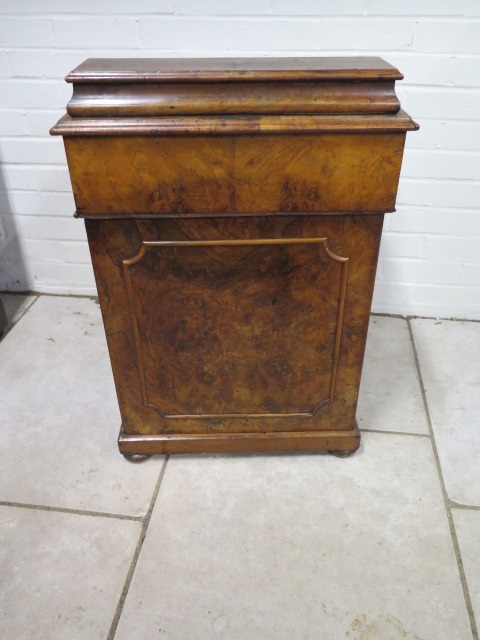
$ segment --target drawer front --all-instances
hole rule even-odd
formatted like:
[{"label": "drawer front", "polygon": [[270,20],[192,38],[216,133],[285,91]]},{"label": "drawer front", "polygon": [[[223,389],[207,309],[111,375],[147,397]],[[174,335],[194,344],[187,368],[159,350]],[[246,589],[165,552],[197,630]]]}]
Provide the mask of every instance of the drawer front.
[{"label": "drawer front", "polygon": [[78,215],[82,217],[99,216],[189,216],[225,213],[291,213],[386,212],[394,209],[405,138],[405,133],[369,134],[271,135],[246,136],[98,137],[64,138]]}]

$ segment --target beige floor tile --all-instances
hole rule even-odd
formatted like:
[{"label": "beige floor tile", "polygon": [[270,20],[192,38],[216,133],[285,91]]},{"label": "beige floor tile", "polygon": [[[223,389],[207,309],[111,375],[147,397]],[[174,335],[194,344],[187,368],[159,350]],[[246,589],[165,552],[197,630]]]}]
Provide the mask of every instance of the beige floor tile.
[{"label": "beige floor tile", "polygon": [[3,293],[0,296],[3,303],[7,318],[10,326],[15,323],[24,312],[34,303],[38,296],[30,295],[13,294]]},{"label": "beige floor tile", "polygon": [[105,640],[110,627],[141,529],[139,522],[9,507],[0,507],[0,637],[4,640]]},{"label": "beige floor tile", "polygon": [[467,505],[480,506],[480,401],[480,323],[470,322],[419,319],[412,321],[413,332],[441,465],[448,494],[451,500]]},{"label": "beige floor tile", "polygon": [[388,317],[371,316],[362,379],[357,410],[357,419],[360,427],[378,430],[429,434],[428,427],[415,366],[414,356],[406,320]]},{"label": "beige floor tile", "polygon": [[129,464],[118,452],[116,441],[121,423],[113,382],[101,318],[98,305],[90,299],[41,296],[0,343],[0,412],[2,423],[0,434],[0,450],[3,454],[0,469],[0,500],[142,516],[147,510],[162,463],[161,457],[153,458],[140,465]]},{"label": "beige floor tile", "polygon": [[155,637],[171,640],[225,639],[232,640],[310,640],[324,638],[330,640],[468,640],[472,638],[429,439],[414,436],[368,433],[358,454],[343,461],[328,455],[240,456],[183,456],[170,458],[115,640],[142,640]]},{"label": "beige floor tile", "polygon": [[468,587],[471,600],[476,620],[477,628],[480,629],[480,511],[472,511],[461,509],[452,509],[461,554]]}]

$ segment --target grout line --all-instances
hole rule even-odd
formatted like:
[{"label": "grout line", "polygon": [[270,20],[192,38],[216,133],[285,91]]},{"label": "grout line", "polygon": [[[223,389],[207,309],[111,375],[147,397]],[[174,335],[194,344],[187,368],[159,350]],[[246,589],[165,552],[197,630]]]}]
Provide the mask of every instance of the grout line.
[{"label": "grout line", "polygon": [[474,511],[480,511],[480,506],[468,505],[461,504],[451,500],[449,500],[449,504],[451,509],[463,510]]},{"label": "grout line", "polygon": [[462,588],[473,640],[479,640],[478,632],[470,594],[464,568],[454,521],[452,513],[452,503],[448,496],[440,463],[436,441],[427,400],[416,347],[410,320],[409,318],[407,321],[414,357],[418,381],[421,389],[422,397],[430,433],[433,452],[439,480],[443,497],[453,546],[457,562],[457,565]]},{"label": "grout line", "polygon": [[362,428],[359,423],[359,428],[361,432],[372,433],[376,433],[393,435],[408,436],[412,436],[426,438],[431,438],[430,434],[424,433],[405,432],[389,430],[374,429],[368,428]]},{"label": "grout line", "polygon": [[470,319],[450,317],[425,316],[419,315],[406,315],[389,313],[373,312],[370,315],[374,317],[384,317],[397,318],[405,320],[410,320],[423,319],[430,320],[449,321],[462,322],[479,323],[480,319]]},{"label": "grout line", "polygon": [[86,516],[101,517],[115,519],[135,521],[143,521],[143,516],[131,516],[123,514],[118,514],[85,510],[34,504],[0,500],[0,506],[4,506],[43,511],[48,511]]},{"label": "grout line", "polygon": [[109,631],[107,640],[113,640],[116,634],[117,629],[133,576],[148,528],[151,517],[162,482],[164,477],[167,464],[169,459],[169,455],[166,456],[158,478],[147,513],[144,519],[142,529],[139,538],[125,581]]},{"label": "grout line", "polygon": [[[65,297],[93,299],[98,299],[98,295],[94,294],[81,294],[63,293],[45,292],[29,290],[18,292],[0,291],[0,295],[19,295],[41,297]],[[81,240],[77,241],[73,240],[71,241],[81,243],[85,241]],[[53,240],[45,240],[48,241],[55,241]]]}]

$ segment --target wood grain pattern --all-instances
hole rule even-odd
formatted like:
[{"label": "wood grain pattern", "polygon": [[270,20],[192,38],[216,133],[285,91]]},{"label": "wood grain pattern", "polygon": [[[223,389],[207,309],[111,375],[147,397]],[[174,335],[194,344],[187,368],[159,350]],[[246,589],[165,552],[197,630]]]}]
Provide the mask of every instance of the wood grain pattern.
[{"label": "wood grain pattern", "polygon": [[[368,216],[344,216],[178,220],[86,220],[86,224],[122,415],[124,433],[164,433],[277,432],[327,430],[352,430],[383,215]],[[139,269],[130,292],[125,275],[126,267]],[[149,366],[143,383],[138,352]],[[332,372],[334,355],[337,374],[333,395]],[[179,415],[182,419],[168,419],[161,413]],[[142,250],[143,242],[151,243],[152,251]],[[325,251],[326,239],[336,260]],[[149,403],[157,404],[162,411],[155,410]],[[344,294],[343,316],[339,313]],[[342,270],[348,257],[348,270]]]},{"label": "wood grain pattern", "polygon": [[317,133],[384,133],[413,131],[419,129],[418,125],[403,111],[393,114],[359,115],[352,114],[348,116],[308,114],[293,115],[251,115],[241,118],[232,115],[163,117],[94,117],[74,118],[68,115],[63,116],[49,132],[53,135],[62,135],[68,137],[93,136],[160,136],[206,135],[213,136],[231,134],[240,135],[257,134],[293,134],[306,133],[310,135]]},{"label": "wood grain pattern", "polygon": [[[202,418],[257,418],[297,416],[313,417],[322,406],[334,400],[335,387],[349,259],[337,255],[330,249],[327,238],[281,238],[277,239],[170,241],[144,241],[139,252],[134,258],[123,261],[126,286],[136,342],[136,356],[144,405],[156,409],[166,419]],[[316,300],[305,300],[302,294],[304,278],[314,283],[320,268],[323,272]],[[326,340],[319,335],[317,328],[319,323],[328,331]],[[269,290],[260,289],[259,283],[268,276]],[[139,308],[147,311],[148,325],[144,322],[146,315],[137,313]],[[322,289],[328,277],[328,292]],[[337,262],[337,270],[328,261]],[[160,255],[148,255],[149,250]]]},{"label": "wood grain pattern", "polygon": [[321,57],[205,58],[92,58],[84,61],[66,77],[66,81],[72,83],[95,83],[102,85],[112,83],[135,82],[141,84],[155,82],[186,82],[199,83],[215,81],[222,82],[266,81],[319,80],[348,80],[352,81],[382,79],[402,80],[403,76],[397,69],[379,57]]},{"label": "wood grain pattern", "polygon": [[74,85],[73,95],[67,107],[67,114],[76,117],[112,116],[133,116],[227,114],[282,114],[323,113],[329,114],[370,113],[396,113],[401,106],[395,94],[394,81],[384,81],[348,83],[343,81],[313,82],[296,81],[291,83],[283,82],[245,82],[239,83],[223,82],[195,84],[185,83],[167,84],[163,82],[140,85],[132,83],[117,83],[100,87],[96,83]]},{"label": "wood grain pattern", "polygon": [[[50,132],[55,135],[112,135],[112,131],[128,135],[144,135],[198,133],[254,133],[336,130],[343,125],[344,130],[389,130],[404,131],[414,129],[417,125],[404,113],[394,118],[401,106],[395,94],[395,81],[403,78],[398,70],[379,58],[344,58],[197,59],[135,59],[87,60],[65,78],[73,84],[73,95],[67,107],[68,117],[61,120]],[[348,119],[338,120],[328,114],[339,114]]]},{"label": "wood grain pattern", "polygon": [[226,433],[204,434],[174,434],[140,435],[120,433],[118,441],[120,451],[126,455],[134,455],[141,451],[143,455],[174,453],[226,453],[277,452],[327,451],[335,452],[346,451],[350,453],[354,452],[360,447],[360,432],[355,420],[354,428],[346,431],[251,433],[234,432],[230,430]]},{"label": "wood grain pattern", "polygon": [[288,59],[158,60],[88,60],[66,77],[75,86],[68,112],[51,131],[63,136],[78,214],[85,222],[122,419],[119,447],[124,455],[181,452],[318,451],[354,452],[361,442],[355,415],[384,213],[394,209],[406,132],[419,127],[399,107],[393,83],[403,77],[398,70],[379,58],[296,58]]},{"label": "wood grain pattern", "polygon": [[186,137],[105,138],[99,143],[97,138],[66,138],[65,143],[78,215],[84,217],[99,215],[117,217],[136,214],[177,215],[187,214],[269,212],[384,212],[394,208],[405,137],[404,133],[369,135],[297,135]]}]

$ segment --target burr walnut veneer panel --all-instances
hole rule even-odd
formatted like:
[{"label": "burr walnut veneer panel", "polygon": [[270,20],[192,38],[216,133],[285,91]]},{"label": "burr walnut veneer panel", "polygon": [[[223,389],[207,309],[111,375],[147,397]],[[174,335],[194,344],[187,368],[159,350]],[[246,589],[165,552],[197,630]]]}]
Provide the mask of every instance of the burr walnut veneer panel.
[{"label": "burr walnut veneer panel", "polygon": [[86,221],[125,431],[130,434],[162,435],[223,433],[227,428],[235,432],[258,433],[329,430],[333,422],[339,430],[350,431],[354,428],[355,409],[383,216],[346,216],[261,218],[205,220],[108,220]]},{"label": "burr walnut veneer panel", "polygon": [[394,207],[405,137],[404,133],[385,134],[342,134],[190,137],[106,137],[100,145],[96,137],[66,138],[66,148],[78,214],[82,216],[95,215],[115,216],[126,215],[236,213],[392,211]]}]

